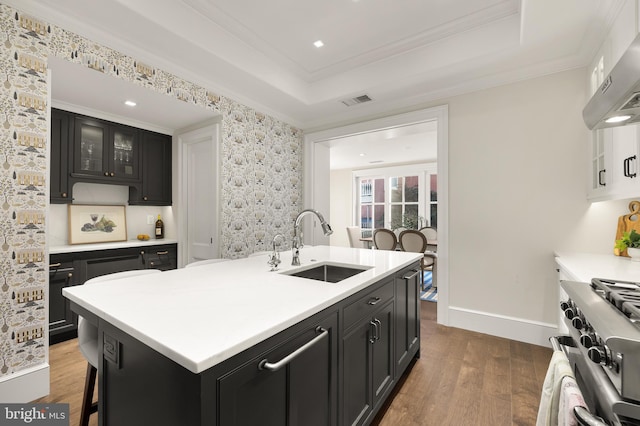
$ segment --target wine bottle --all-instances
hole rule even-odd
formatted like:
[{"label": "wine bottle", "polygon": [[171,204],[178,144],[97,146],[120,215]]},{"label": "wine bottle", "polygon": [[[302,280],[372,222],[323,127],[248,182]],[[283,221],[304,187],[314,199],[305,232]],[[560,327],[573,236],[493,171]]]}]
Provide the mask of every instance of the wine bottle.
[{"label": "wine bottle", "polygon": [[160,239],[164,238],[164,224],[161,218],[161,214],[158,214],[158,218],[156,222],[155,223],[155,235],[156,239]]}]

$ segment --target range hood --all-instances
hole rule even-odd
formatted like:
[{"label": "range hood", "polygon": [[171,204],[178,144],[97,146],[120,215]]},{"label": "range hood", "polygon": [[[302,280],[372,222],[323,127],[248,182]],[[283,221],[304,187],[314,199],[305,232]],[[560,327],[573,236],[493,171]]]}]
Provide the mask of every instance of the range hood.
[{"label": "range hood", "polygon": [[587,104],[583,111],[583,119],[590,130],[640,123],[640,35],[638,35],[600,86]]}]

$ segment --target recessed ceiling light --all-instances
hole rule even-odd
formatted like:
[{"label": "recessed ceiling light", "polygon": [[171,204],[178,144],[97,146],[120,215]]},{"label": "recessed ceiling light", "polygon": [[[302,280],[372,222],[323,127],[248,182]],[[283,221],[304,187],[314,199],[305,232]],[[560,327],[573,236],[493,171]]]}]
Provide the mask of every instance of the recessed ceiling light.
[{"label": "recessed ceiling light", "polygon": [[313,43],[315,47],[319,48],[324,46],[324,42],[323,44],[322,40],[318,40]]},{"label": "recessed ceiling light", "polygon": [[137,105],[136,102],[128,100],[123,103],[128,106],[133,107]]},{"label": "recessed ceiling light", "polygon": [[616,123],[625,121],[631,118],[631,116],[629,115],[623,115],[619,116],[614,116],[609,118],[604,121],[607,123]]},{"label": "recessed ceiling light", "polygon": [[359,156],[361,157],[363,157],[367,154],[363,153],[360,153]]}]

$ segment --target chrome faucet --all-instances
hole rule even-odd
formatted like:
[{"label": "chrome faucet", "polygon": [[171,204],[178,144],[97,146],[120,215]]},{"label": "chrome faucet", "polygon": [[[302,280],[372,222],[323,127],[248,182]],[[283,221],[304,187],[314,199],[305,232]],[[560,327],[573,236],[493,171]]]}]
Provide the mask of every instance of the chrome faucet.
[{"label": "chrome faucet", "polygon": [[278,268],[278,266],[281,262],[280,258],[280,254],[277,249],[276,246],[281,244],[277,244],[276,240],[279,238],[284,242],[285,238],[284,235],[278,233],[274,236],[272,241],[273,251],[269,256],[269,259],[267,263],[271,266],[271,271],[276,271]]},{"label": "chrome faucet", "polygon": [[300,227],[300,223],[304,215],[311,213],[316,215],[319,220],[323,230],[324,235],[327,236],[331,235],[333,231],[330,226],[325,220],[321,213],[316,210],[312,209],[306,209],[298,214],[294,222],[294,233],[292,245],[292,261],[291,265],[296,266],[300,265],[299,254],[299,250],[302,244],[301,234]]}]

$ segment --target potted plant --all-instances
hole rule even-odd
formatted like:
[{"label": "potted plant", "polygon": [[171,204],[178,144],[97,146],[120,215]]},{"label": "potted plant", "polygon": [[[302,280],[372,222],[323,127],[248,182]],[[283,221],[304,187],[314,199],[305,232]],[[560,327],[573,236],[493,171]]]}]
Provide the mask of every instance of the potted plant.
[{"label": "potted plant", "polygon": [[626,248],[628,256],[635,260],[640,261],[640,233],[636,232],[636,230],[632,230],[629,232],[624,232],[622,237],[616,241],[615,246],[616,250],[617,248],[622,254]]}]

